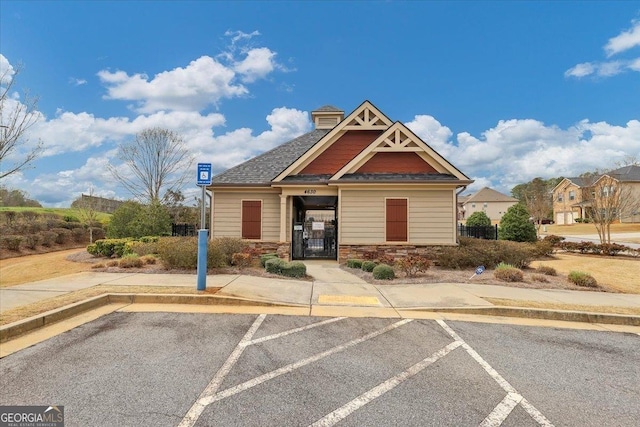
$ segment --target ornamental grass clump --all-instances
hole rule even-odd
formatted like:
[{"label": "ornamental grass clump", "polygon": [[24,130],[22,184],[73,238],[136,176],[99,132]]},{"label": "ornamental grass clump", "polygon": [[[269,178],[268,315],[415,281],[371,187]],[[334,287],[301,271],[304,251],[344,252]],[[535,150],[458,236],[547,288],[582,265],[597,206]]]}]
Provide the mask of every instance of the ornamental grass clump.
[{"label": "ornamental grass clump", "polygon": [[557,272],[556,272],[555,268],[549,266],[543,265],[539,265],[536,269],[538,272],[544,275],[551,276],[557,276]]},{"label": "ornamental grass clump", "polygon": [[373,275],[374,279],[383,280],[391,280],[395,278],[395,273],[392,267],[386,264],[380,264],[373,269]]},{"label": "ornamental grass clump", "polygon": [[494,269],[494,277],[499,280],[507,282],[519,282],[523,281],[524,277],[523,272],[511,265],[503,263],[501,263]]},{"label": "ornamental grass clump", "polygon": [[129,254],[122,257],[119,261],[118,266],[121,268],[139,268],[143,267],[144,261],[137,255],[133,254]]},{"label": "ornamental grass clump", "polygon": [[587,287],[597,288],[598,286],[596,279],[588,273],[576,271],[571,271],[568,276],[568,280],[578,286]]}]

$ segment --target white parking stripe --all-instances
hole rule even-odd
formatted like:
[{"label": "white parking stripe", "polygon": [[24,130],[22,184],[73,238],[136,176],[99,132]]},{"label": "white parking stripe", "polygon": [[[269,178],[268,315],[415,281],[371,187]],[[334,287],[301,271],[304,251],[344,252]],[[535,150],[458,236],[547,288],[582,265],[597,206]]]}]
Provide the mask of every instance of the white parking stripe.
[{"label": "white parking stripe", "polygon": [[[462,346],[473,359],[477,361],[494,380],[508,393],[519,394],[516,389],[512,386],[494,369],[470,346],[452,329],[442,320],[436,320],[436,321],[455,341],[460,341]],[[527,411],[532,418],[542,426],[553,427],[553,424],[535,407],[523,398],[520,403],[523,408]]]},{"label": "white parking stripe", "polygon": [[245,343],[246,346],[252,345],[279,338],[292,334],[328,324],[341,320],[346,319],[346,317],[340,317],[336,318],[333,318],[301,327],[275,334],[255,339]]},{"label": "white parking stripe", "polygon": [[334,354],[340,352],[390,331],[412,321],[412,319],[404,319],[400,321],[374,332],[323,352],[267,373],[211,396],[200,399],[200,404],[205,406],[247,390],[279,376],[290,372]]},{"label": "white parking stripe", "polygon": [[216,393],[222,382],[239,358],[246,347],[246,343],[249,342],[262,323],[266,316],[266,314],[259,315],[225,362],[215,375],[211,381],[200,395],[198,399],[192,406],[179,425],[179,427],[190,427],[194,425],[206,407],[200,402],[206,397]]},{"label": "white parking stripe", "polygon": [[478,427],[500,427],[515,407],[521,402],[523,398],[521,395],[514,393],[508,393],[505,397],[483,421]]},{"label": "white parking stripe", "polygon": [[401,383],[417,374],[433,363],[445,356],[450,352],[461,345],[462,343],[458,341],[453,342],[435,353],[412,366],[403,372],[391,378],[357,397],[346,404],[310,425],[310,427],[326,427],[333,426],[352,413],[401,384]]}]

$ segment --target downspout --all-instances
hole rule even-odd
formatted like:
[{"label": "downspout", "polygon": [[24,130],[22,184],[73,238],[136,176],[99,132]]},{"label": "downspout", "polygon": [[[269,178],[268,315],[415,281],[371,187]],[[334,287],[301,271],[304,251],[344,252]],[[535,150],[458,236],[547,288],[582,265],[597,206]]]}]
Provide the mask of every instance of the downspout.
[{"label": "downspout", "polygon": [[455,220],[456,226],[456,242],[459,246],[459,242],[458,223],[458,198],[460,194],[464,191],[465,191],[468,186],[469,185],[465,185],[460,189],[461,190],[456,192],[455,206],[456,214],[456,222]]}]

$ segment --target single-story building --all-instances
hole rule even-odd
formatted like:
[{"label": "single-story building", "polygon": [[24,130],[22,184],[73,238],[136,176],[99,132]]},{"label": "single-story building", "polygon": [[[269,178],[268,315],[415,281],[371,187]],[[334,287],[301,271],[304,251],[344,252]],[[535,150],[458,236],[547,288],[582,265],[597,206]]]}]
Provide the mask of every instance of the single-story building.
[{"label": "single-story building", "polygon": [[211,237],[232,237],[245,239],[262,252],[278,252],[282,258],[295,259],[319,258],[344,260],[373,253],[397,256],[418,252],[428,246],[457,245],[457,194],[473,181],[424,142],[401,122],[393,122],[368,100],[345,117],[343,110],[330,106],[321,107],[311,113],[315,129],[226,171],[214,177],[212,182]]}]

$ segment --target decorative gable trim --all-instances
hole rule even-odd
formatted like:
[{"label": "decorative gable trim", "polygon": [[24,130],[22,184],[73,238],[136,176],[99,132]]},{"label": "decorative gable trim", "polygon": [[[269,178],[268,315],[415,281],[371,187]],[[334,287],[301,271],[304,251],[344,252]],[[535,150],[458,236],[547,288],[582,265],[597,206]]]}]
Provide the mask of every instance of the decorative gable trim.
[{"label": "decorative gable trim", "polygon": [[357,156],[343,167],[343,168],[330,178],[330,182],[340,179],[343,175],[347,174],[354,173],[371,159],[377,152],[413,152],[420,156],[423,160],[439,173],[452,175],[461,180],[469,181],[469,178],[451,164],[423,141],[401,122],[396,122],[391,126]]},{"label": "decorative gable trim", "polygon": [[318,156],[327,149],[345,133],[349,130],[386,130],[393,122],[368,100],[365,101],[336,126],[323,137],[312,147],[276,177],[272,182],[280,182],[288,176],[297,174],[301,171]]}]

